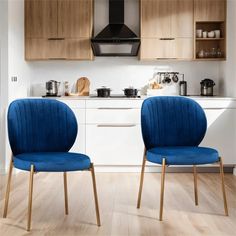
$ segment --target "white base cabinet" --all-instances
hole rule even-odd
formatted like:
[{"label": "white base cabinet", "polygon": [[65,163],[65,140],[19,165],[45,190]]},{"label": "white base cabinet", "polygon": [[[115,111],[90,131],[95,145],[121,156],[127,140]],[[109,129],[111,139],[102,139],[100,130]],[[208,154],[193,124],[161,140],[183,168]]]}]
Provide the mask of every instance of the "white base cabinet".
[{"label": "white base cabinet", "polygon": [[[70,100],[60,99],[68,105],[69,105],[74,112],[78,121],[78,135],[75,144],[70,151],[86,153],[97,166],[108,166],[112,167],[119,166],[123,168],[131,166],[141,166],[144,146],[142,138],[141,129],[140,111],[143,99],[84,99],[74,99]],[[232,99],[202,98],[194,98],[204,109],[207,117],[208,127],[205,138],[200,145],[217,149],[223,158],[224,164],[231,165],[236,165],[236,100]]]},{"label": "white base cabinet", "polygon": [[141,129],[139,124],[135,125],[125,125],[119,124],[115,125],[111,124],[107,125],[90,125],[89,123],[86,127],[86,152],[92,159],[97,165],[139,165],[142,163],[143,143],[141,135]]},{"label": "white base cabinet", "polygon": [[217,149],[220,155],[223,159],[224,164],[236,164],[236,109],[221,109],[205,109],[206,114],[208,122],[208,128],[204,139],[200,145],[210,147]]}]

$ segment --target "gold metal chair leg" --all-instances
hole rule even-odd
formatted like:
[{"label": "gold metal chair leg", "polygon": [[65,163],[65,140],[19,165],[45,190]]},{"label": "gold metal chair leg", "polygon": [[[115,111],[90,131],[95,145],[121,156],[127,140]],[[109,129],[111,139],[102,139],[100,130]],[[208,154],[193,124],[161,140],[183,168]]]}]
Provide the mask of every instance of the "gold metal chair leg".
[{"label": "gold metal chair leg", "polygon": [[141,203],[141,199],[143,186],[144,175],[146,160],[146,149],[144,149],[143,160],[141,172],[140,184],[139,188],[138,199],[137,204],[137,208],[140,208]]},{"label": "gold metal chair leg", "polygon": [[30,174],[29,189],[28,207],[28,214],[27,227],[27,231],[30,231],[31,227],[31,221],[32,207],[32,203],[33,187],[33,183],[34,171],[34,167],[35,166],[31,165]]},{"label": "gold metal chair leg", "polygon": [[98,202],[98,198],[97,194],[96,183],[94,169],[93,163],[91,163],[90,171],[91,171],[93,186],[94,195],[95,203],[96,215],[97,221],[97,225],[100,226],[101,226],[100,219],[99,207]]},{"label": "gold metal chair leg", "polygon": [[64,190],[65,204],[65,214],[68,215],[68,196],[67,181],[67,173],[65,172],[63,173],[64,179]]},{"label": "gold metal chair leg", "polygon": [[195,164],[193,167],[194,181],[194,188],[195,200],[195,204],[197,207],[198,203],[198,194],[197,179],[197,170]]},{"label": "gold metal chair leg", "polygon": [[9,166],[8,178],[7,183],[6,191],[5,196],[5,200],[4,209],[3,218],[6,218],[7,217],[8,207],[9,199],[10,195],[11,181],[12,176],[13,164],[13,158],[11,158]]},{"label": "gold metal chair leg", "polygon": [[220,166],[220,172],[222,185],[222,189],[224,204],[225,215],[227,216],[229,215],[228,212],[227,201],[225,187],[224,175],[223,164],[221,156],[219,160]]},{"label": "gold metal chair leg", "polygon": [[162,166],[161,181],[161,186],[160,201],[160,209],[159,216],[159,220],[162,221],[163,212],[164,198],[164,189],[165,175],[165,171],[166,167],[165,158],[163,158],[162,162]]}]

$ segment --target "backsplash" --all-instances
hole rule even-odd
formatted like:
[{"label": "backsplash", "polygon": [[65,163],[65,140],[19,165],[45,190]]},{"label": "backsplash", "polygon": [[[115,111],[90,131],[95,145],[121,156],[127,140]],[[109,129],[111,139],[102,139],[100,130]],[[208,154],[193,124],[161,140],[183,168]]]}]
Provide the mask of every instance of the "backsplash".
[{"label": "backsplash", "polygon": [[81,62],[66,61],[34,62],[28,63],[28,69],[30,77],[30,96],[40,96],[45,94],[45,83],[49,80],[56,80],[61,82],[68,81],[73,92],[74,85],[77,79],[83,76],[88,77],[90,81],[90,93],[95,93],[95,89],[104,86],[110,87],[113,94],[121,94],[123,89],[130,86],[140,89],[144,87],[153,76],[154,72],[161,71],[176,71],[185,74],[185,79],[188,84],[188,94],[195,95],[200,95],[200,81],[205,78],[210,78],[214,80],[216,84],[214,90],[214,94],[219,94],[218,87],[219,69],[219,62],[173,62],[169,63],[165,62],[141,62],[135,58],[107,58],[97,57],[94,61],[88,62],[83,61]]}]

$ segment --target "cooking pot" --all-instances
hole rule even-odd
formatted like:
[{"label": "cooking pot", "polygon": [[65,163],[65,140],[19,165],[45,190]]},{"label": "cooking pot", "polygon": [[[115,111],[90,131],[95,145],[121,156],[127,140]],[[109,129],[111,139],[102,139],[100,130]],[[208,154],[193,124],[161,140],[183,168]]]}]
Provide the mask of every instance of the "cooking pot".
[{"label": "cooking pot", "polygon": [[138,89],[135,89],[131,87],[130,88],[126,88],[122,91],[124,91],[124,95],[127,97],[136,97],[138,93]]},{"label": "cooking pot", "polygon": [[111,89],[104,86],[103,87],[96,89],[97,93],[97,97],[110,97],[110,95]]},{"label": "cooking pot", "polygon": [[214,81],[210,79],[205,78],[207,79],[202,80],[200,84],[201,86],[201,96],[213,96],[213,88],[215,85]]}]

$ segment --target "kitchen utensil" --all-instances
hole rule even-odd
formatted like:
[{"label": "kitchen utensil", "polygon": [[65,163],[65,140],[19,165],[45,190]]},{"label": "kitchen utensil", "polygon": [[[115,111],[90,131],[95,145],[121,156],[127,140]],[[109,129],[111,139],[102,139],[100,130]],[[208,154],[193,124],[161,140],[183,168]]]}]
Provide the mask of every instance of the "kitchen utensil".
[{"label": "kitchen utensil", "polygon": [[130,88],[126,88],[122,91],[124,91],[124,95],[127,97],[136,97],[138,94],[138,89],[132,88],[134,87],[128,87]]},{"label": "kitchen utensil", "polygon": [[201,86],[201,96],[213,96],[213,88],[215,85],[214,81],[210,79],[206,78],[207,79],[202,80],[200,84]]},{"label": "kitchen utensil", "polygon": [[167,84],[171,83],[171,79],[169,73],[167,73],[164,75],[164,79],[162,81],[163,84]]},{"label": "kitchen utensil", "polygon": [[54,80],[49,80],[51,81],[46,82],[46,96],[58,96],[59,86],[60,86],[60,82],[58,82]]},{"label": "kitchen utensil", "polygon": [[172,81],[175,83],[177,83],[179,80],[177,73],[174,73],[172,77]]},{"label": "kitchen utensil", "polygon": [[188,82],[184,81],[184,74],[182,74],[182,79],[179,83],[179,95],[182,96],[187,96],[187,83]]},{"label": "kitchen utensil", "polygon": [[104,86],[100,87],[102,88],[96,89],[97,93],[97,97],[110,97],[110,95],[111,89]]},{"label": "kitchen utensil", "polygon": [[90,82],[88,78],[86,77],[81,77],[81,78],[77,80],[76,86],[78,95],[81,96],[89,96],[90,86]]}]

